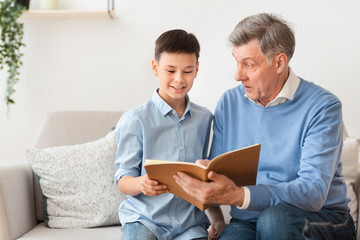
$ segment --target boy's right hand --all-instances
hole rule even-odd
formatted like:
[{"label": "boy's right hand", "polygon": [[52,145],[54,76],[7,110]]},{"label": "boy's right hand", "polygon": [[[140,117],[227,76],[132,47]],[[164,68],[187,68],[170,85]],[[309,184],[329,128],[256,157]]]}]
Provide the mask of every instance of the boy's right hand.
[{"label": "boy's right hand", "polygon": [[158,181],[149,179],[147,174],[146,174],[138,178],[140,178],[140,189],[143,194],[149,196],[156,196],[164,193],[168,193],[167,186],[162,184],[159,184]]}]

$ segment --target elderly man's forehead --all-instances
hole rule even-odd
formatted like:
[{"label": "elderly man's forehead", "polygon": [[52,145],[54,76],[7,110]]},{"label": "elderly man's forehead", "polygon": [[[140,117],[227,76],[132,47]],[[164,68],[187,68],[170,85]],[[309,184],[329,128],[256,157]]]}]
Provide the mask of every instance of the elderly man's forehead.
[{"label": "elderly man's forehead", "polygon": [[258,46],[253,44],[249,45],[246,44],[238,47],[234,46],[232,50],[232,54],[237,61],[240,61],[253,60],[257,62],[260,62],[264,60],[265,58],[261,53]]}]

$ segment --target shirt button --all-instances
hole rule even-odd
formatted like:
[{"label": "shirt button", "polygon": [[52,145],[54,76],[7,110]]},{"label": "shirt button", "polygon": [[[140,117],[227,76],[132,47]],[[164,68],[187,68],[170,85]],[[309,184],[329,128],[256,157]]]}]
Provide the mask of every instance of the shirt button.
[{"label": "shirt button", "polygon": [[182,146],[181,145],[180,150],[183,150],[185,148]]}]

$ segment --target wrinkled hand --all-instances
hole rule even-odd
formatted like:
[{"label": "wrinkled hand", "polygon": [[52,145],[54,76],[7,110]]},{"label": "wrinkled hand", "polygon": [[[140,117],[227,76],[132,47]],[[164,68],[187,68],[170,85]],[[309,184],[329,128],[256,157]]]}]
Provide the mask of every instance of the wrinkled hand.
[{"label": "wrinkled hand", "polygon": [[211,240],[217,240],[220,234],[224,228],[226,224],[224,222],[220,221],[218,222],[216,222],[212,223],[208,231],[208,239]]},{"label": "wrinkled hand", "polygon": [[166,193],[168,192],[167,187],[168,186],[160,184],[155,180],[153,180],[149,179],[147,174],[146,174],[140,177],[140,189],[142,193],[148,196],[156,196],[160,194]]},{"label": "wrinkled hand", "polygon": [[176,182],[186,193],[200,201],[205,204],[212,204],[235,205],[242,205],[244,197],[244,190],[240,187],[236,186],[234,182],[224,175],[218,174],[210,170],[208,177],[212,182],[203,182],[197,179],[193,178],[186,174],[182,172],[178,172],[174,177]]}]

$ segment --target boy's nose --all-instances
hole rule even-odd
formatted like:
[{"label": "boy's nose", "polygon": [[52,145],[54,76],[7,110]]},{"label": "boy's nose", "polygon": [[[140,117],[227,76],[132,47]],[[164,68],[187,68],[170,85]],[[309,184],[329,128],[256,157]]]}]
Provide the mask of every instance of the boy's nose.
[{"label": "boy's nose", "polygon": [[183,76],[180,72],[178,75],[177,73],[174,80],[176,81],[174,82],[183,82],[184,80]]}]

